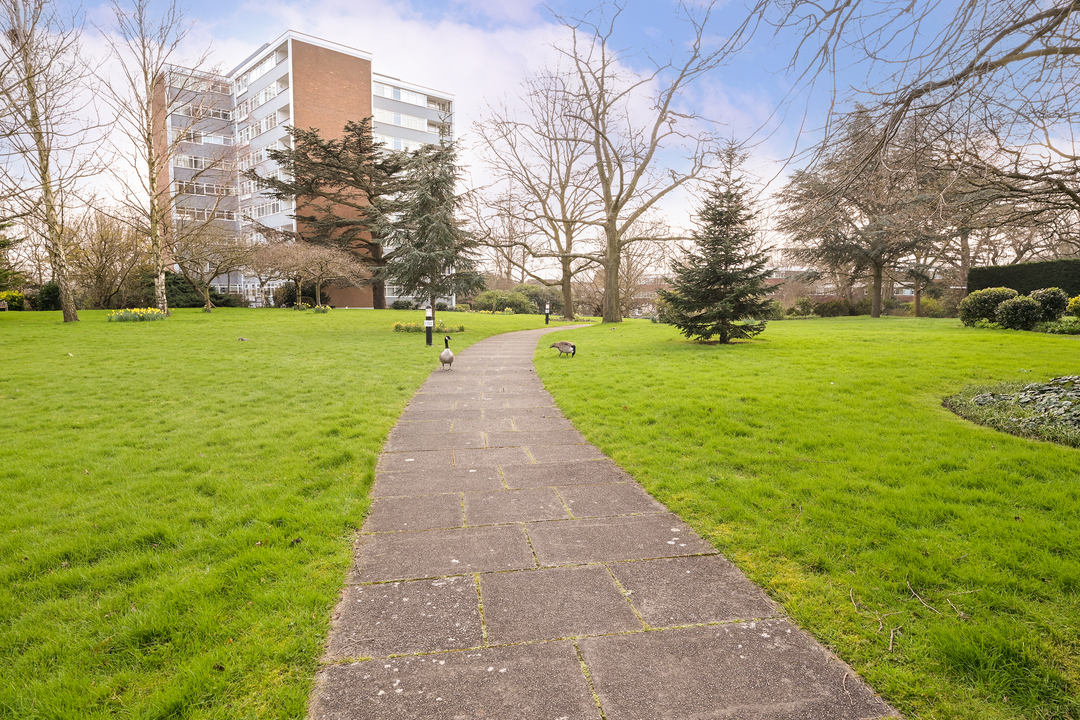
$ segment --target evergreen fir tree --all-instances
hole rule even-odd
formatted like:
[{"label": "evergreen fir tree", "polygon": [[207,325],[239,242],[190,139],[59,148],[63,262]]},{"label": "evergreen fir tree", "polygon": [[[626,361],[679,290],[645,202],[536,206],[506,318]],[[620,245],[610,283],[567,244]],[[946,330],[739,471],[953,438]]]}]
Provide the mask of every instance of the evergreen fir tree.
[{"label": "evergreen fir tree", "polygon": [[674,265],[673,290],[659,290],[660,299],[667,307],[667,322],[676,326],[688,338],[706,342],[715,337],[723,344],[735,339],[748,339],[763,331],[768,307],[766,277],[767,255],[752,248],[755,235],[751,223],[755,215],[748,206],[742,178],[734,176],[738,158],[734,150],[729,148],[723,173],[715,182],[704,199],[698,219],[699,227],[693,234],[695,248]]},{"label": "evergreen fir tree", "polygon": [[391,212],[380,216],[381,226],[377,232],[393,250],[392,258],[382,272],[386,282],[396,285],[402,294],[427,298],[434,309],[437,298],[483,290],[484,280],[477,268],[476,250],[478,244],[457,214],[461,199],[455,192],[459,174],[456,162],[456,150],[451,142],[437,145],[426,145],[410,153],[404,167],[405,181],[396,202],[388,208]]}]

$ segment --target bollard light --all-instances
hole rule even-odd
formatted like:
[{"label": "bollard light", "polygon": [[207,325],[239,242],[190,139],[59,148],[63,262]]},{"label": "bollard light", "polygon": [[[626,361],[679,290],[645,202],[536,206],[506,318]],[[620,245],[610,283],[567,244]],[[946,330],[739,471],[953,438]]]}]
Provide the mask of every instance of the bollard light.
[{"label": "bollard light", "polygon": [[545,306],[545,325],[549,324],[550,308],[550,303],[546,303]]},{"label": "bollard light", "polygon": [[428,347],[431,347],[433,343],[433,329],[434,325],[433,310],[430,304],[426,309],[425,327],[426,335],[426,343]]}]

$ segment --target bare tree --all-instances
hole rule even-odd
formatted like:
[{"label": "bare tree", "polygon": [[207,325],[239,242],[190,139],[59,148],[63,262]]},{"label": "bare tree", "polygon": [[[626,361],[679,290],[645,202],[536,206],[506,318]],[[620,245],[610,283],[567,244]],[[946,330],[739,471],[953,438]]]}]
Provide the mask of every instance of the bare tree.
[{"label": "bare tree", "polygon": [[277,242],[264,243],[256,248],[243,270],[259,280],[259,297],[263,307],[269,307],[272,303],[272,297],[268,290],[270,282],[290,277],[287,271],[289,249],[285,244]]},{"label": "bare tree", "polygon": [[[603,246],[593,259],[604,267],[604,322],[619,322],[622,318],[619,282],[621,260],[625,246],[641,239],[631,231],[636,222],[675,191],[693,182],[714,165],[718,140],[712,123],[681,104],[681,96],[696,79],[720,66],[725,58],[725,48],[712,46],[705,37],[712,6],[699,13],[680,3],[680,13],[691,33],[683,53],[650,61],[648,72],[638,73],[627,69],[628,54],[613,47],[613,38],[622,7],[614,2],[582,17],[558,17],[559,22],[570,31],[569,44],[555,47],[569,66],[565,105],[585,129],[579,140],[590,146],[589,188],[595,188],[600,204],[599,217],[585,220],[601,233]],[[678,153],[682,161],[669,162]]]},{"label": "bare tree", "polygon": [[[489,171],[498,179],[494,187],[485,189],[486,215],[478,213],[484,243],[496,249],[498,259],[541,284],[561,286],[565,319],[573,319],[572,282],[575,275],[594,265],[595,242],[585,242],[582,235],[596,236],[590,222],[600,224],[602,205],[596,174],[592,172],[592,150],[580,95],[571,92],[576,77],[559,68],[543,70],[525,78],[515,104],[520,112],[505,103],[489,107],[485,118],[473,126],[480,140],[481,154]],[[559,268],[558,281],[548,279],[546,271],[553,261]]]},{"label": "bare tree", "polygon": [[109,308],[124,303],[125,292],[134,276],[140,274],[147,268],[150,255],[147,238],[128,223],[123,222],[111,214],[98,210],[86,213],[70,231],[75,235],[70,256],[72,273],[85,299],[86,305],[91,308]]},{"label": "bare tree", "polygon": [[220,225],[197,223],[194,230],[187,232],[181,227],[173,244],[173,260],[188,281],[204,299],[204,312],[211,312],[213,307],[210,291],[210,286],[215,278],[243,269],[250,261],[260,244],[251,237],[233,232]]},{"label": "bare tree", "polygon": [[[128,217],[136,218],[141,231],[150,239],[155,269],[155,296],[157,308],[169,313],[165,288],[165,271],[169,261],[176,196],[196,193],[209,199],[200,218],[186,217],[184,227],[197,235],[203,232],[196,222],[213,222],[223,213],[219,208],[235,191],[230,176],[223,174],[233,160],[226,108],[208,92],[223,82],[210,70],[202,70],[208,60],[208,49],[184,63],[187,69],[176,68],[177,57],[188,38],[191,26],[185,19],[178,0],[171,0],[155,18],[152,0],[131,0],[130,5],[113,0],[114,32],[106,34],[119,70],[118,79],[105,82],[105,98],[116,113],[117,129],[122,138],[118,153],[124,160],[116,175],[125,187],[123,196]],[[213,137],[224,146],[210,162],[188,162],[188,177],[177,187],[168,186],[169,166],[185,159],[184,144],[201,143]],[[183,125],[173,127],[173,118],[183,118]],[[224,98],[228,90],[222,86],[218,96]]]},{"label": "bare tree", "polygon": [[0,101],[5,106],[0,121],[0,181],[11,205],[27,229],[38,236],[48,255],[53,278],[58,283],[64,322],[79,321],[70,277],[68,235],[65,231],[65,214],[74,209],[79,183],[94,171],[87,149],[89,125],[83,116],[90,98],[92,69],[79,52],[81,28],[79,19],[65,16],[48,0],[1,0],[0,21],[3,31],[0,41],[0,61],[7,72],[0,81]]},{"label": "bare tree", "polygon": [[346,250],[329,246],[323,246],[300,242],[295,244],[293,255],[294,261],[300,265],[301,274],[307,279],[315,283],[315,302],[322,304],[321,293],[323,285],[330,282],[340,282],[357,285],[370,280],[372,274],[370,268],[352,253]]}]

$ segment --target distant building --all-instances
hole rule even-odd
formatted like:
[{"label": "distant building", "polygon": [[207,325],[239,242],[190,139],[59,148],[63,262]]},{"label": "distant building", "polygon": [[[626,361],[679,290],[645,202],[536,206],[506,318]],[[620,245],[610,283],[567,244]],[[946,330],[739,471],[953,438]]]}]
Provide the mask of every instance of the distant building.
[{"label": "distant building", "polygon": [[[256,168],[263,177],[279,171],[266,151],[287,146],[290,140],[285,127],[317,128],[324,137],[340,137],[346,121],[373,117],[373,135],[390,149],[409,150],[453,136],[454,96],[372,71],[372,54],[290,30],[261,47],[227,75],[198,74],[198,84],[176,83],[177,78],[191,78],[193,71],[175,67],[165,82],[166,92],[175,93],[177,87],[189,87],[187,102],[165,120],[169,133],[185,133],[180,151],[159,180],[167,183],[175,197],[175,219],[212,220],[235,232],[251,232],[253,220],[273,229],[296,230],[296,221],[289,217],[296,209],[291,201],[278,201],[260,192],[254,182],[240,177],[243,171]],[[215,290],[245,295],[255,304],[261,304],[260,288],[283,284],[281,280],[264,284],[249,274],[235,273],[216,279]],[[331,287],[331,304],[352,307],[372,307],[371,287]],[[393,288],[387,287],[387,302],[395,300]]]}]

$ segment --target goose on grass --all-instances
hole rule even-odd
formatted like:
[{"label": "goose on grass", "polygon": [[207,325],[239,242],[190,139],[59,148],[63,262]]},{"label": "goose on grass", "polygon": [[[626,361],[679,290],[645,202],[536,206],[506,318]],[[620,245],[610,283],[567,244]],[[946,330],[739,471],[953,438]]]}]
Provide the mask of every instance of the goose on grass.
[{"label": "goose on grass", "polygon": [[549,347],[558,349],[561,358],[565,353],[573,357],[576,353],[576,346],[574,343],[567,341],[558,341],[549,346]]}]

